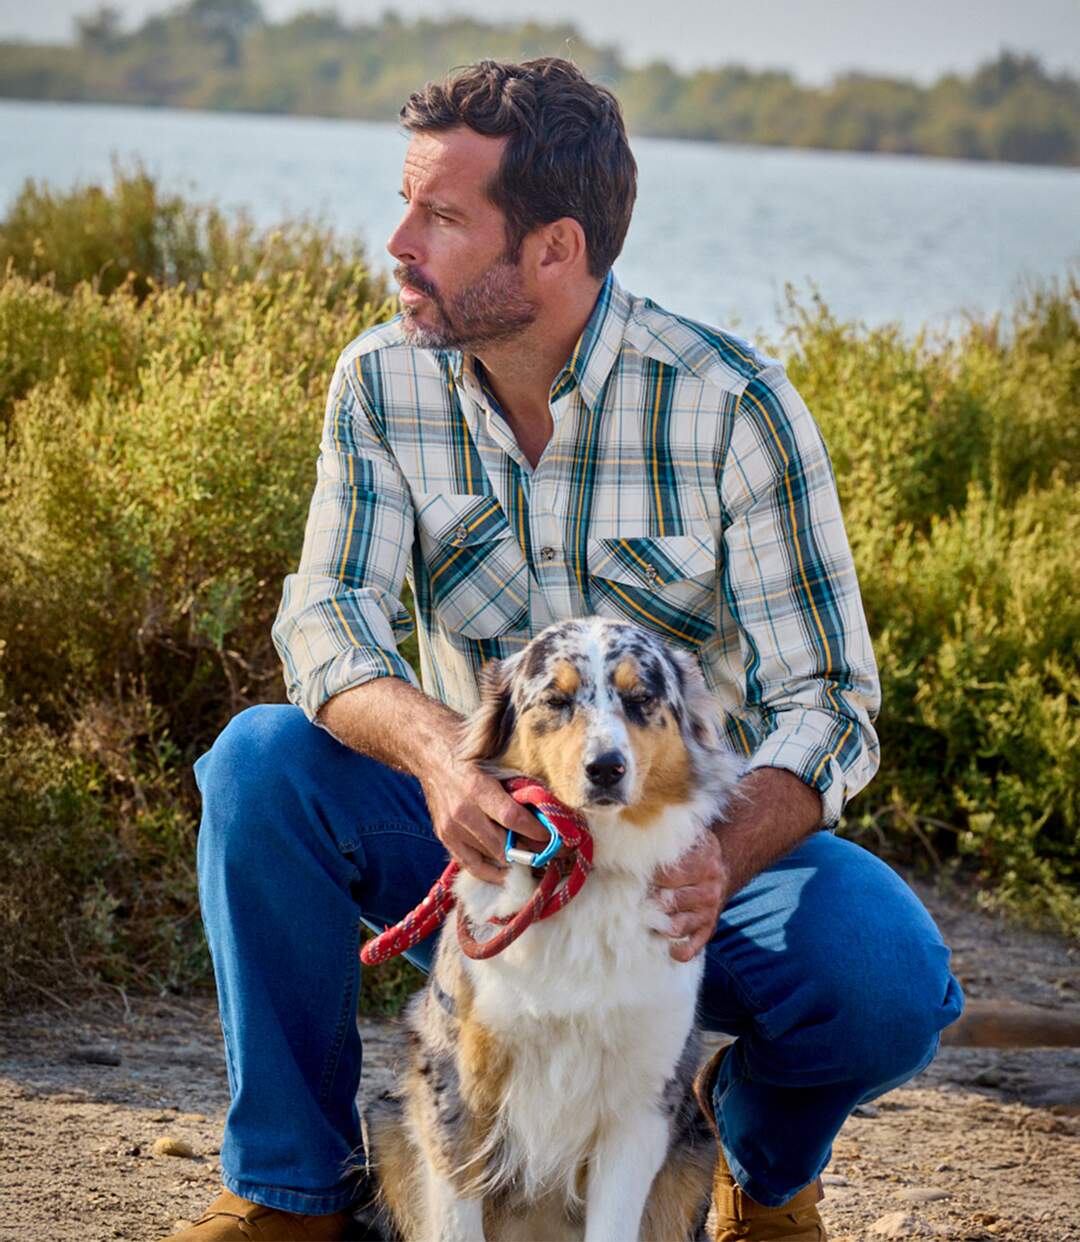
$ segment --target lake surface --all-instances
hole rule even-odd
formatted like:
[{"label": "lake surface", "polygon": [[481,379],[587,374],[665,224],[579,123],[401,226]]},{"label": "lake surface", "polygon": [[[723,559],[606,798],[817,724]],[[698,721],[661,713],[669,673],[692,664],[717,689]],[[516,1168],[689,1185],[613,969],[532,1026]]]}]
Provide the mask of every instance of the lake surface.
[{"label": "lake surface", "polygon": [[[631,229],[615,272],[625,286],[681,313],[755,337],[776,339],[782,327],[785,283],[794,283],[805,299],[813,284],[837,316],[874,323],[899,321],[907,330],[956,328],[966,315],[1007,310],[1030,283],[1062,276],[1071,264],[1080,273],[1080,171],[902,157],[792,150],[632,138],[639,167],[639,194]],[[0,101],[0,210],[6,210],[25,177],[63,186],[109,178],[113,155],[128,164],[136,157],[168,187],[225,207],[246,206],[258,223],[269,226],[288,216],[309,215],[365,240],[373,262],[390,269],[384,246],[402,208],[397,192],[407,137],[392,124],[123,107]]]}]

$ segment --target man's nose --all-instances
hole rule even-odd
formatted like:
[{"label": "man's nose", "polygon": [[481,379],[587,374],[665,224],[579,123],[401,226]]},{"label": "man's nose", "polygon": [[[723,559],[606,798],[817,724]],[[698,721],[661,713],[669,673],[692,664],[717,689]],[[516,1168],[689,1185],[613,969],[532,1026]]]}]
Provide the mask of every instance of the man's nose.
[{"label": "man's nose", "polygon": [[420,264],[423,260],[418,241],[410,213],[406,212],[399,223],[386,242],[386,249],[394,258],[403,263]]},{"label": "man's nose", "polygon": [[617,784],[625,774],[626,768],[625,759],[621,752],[614,749],[601,754],[586,764],[585,771],[592,784],[600,788],[610,788]]}]

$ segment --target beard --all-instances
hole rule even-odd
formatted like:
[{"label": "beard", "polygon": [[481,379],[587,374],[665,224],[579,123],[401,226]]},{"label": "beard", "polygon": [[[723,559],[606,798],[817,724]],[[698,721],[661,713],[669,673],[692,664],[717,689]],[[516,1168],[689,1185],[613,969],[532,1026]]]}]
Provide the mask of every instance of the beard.
[{"label": "beard", "polygon": [[[414,346],[430,349],[462,349],[474,352],[480,347],[507,340],[519,334],[536,320],[539,308],[526,297],[517,265],[510,262],[504,252],[477,280],[445,298],[434,285],[420,277],[404,264],[398,265],[392,273],[399,284],[408,285],[426,295],[428,302],[419,308],[402,306],[402,324],[405,335]],[[417,310],[426,310],[434,319],[434,323],[420,323]]]}]

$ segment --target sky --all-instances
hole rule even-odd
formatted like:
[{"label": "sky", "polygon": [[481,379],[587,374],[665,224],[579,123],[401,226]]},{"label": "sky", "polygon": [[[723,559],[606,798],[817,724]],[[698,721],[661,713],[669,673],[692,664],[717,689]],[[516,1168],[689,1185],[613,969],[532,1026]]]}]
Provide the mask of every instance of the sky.
[{"label": "sky", "polygon": [[[660,57],[682,69],[736,62],[755,68],[783,68],[807,83],[821,83],[848,69],[907,77],[925,83],[950,70],[965,72],[1004,49],[1037,54],[1050,69],[1080,71],[1080,0],[890,0],[674,0],[451,0],[450,11],[492,21],[538,20],[572,22],[593,41],[616,44],[632,64]],[[0,0],[0,38],[68,41],[75,15],[96,9],[96,0]],[[336,8],[348,21],[373,20],[389,6],[405,18],[446,14],[446,0],[318,0],[260,0],[264,13],[275,21],[306,8]],[[111,0],[129,26],[175,5],[175,0]]]}]

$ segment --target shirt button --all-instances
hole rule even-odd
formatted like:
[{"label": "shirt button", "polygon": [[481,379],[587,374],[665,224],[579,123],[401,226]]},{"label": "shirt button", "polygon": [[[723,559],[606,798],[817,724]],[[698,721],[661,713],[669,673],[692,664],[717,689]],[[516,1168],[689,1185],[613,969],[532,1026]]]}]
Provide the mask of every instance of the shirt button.
[{"label": "shirt button", "polygon": [[647,564],[645,571],[646,577],[650,583],[655,585],[659,583],[659,574],[655,566],[651,564]]},{"label": "shirt button", "polygon": [[556,553],[554,548],[550,546],[543,546],[540,551],[540,556],[543,561],[552,561],[555,557]]},{"label": "shirt button", "polygon": [[463,524],[456,529],[454,538],[454,542],[458,544],[464,543],[468,535],[468,528]]}]

